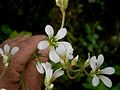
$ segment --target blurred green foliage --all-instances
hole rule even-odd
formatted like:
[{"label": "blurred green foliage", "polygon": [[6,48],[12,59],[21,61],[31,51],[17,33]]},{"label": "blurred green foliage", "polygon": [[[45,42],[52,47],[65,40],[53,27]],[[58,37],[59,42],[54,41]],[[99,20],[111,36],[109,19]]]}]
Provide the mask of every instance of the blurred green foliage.
[{"label": "blurred green foliage", "polygon": [[2,41],[2,42],[7,39],[10,38],[14,38],[19,36],[28,35],[32,36],[32,32],[24,31],[24,30],[20,32],[15,31],[17,30],[13,30],[7,25],[2,25],[0,28],[1,33],[0,34],[0,41]]},{"label": "blurred green foliage", "polygon": [[[120,56],[120,6],[118,2],[119,1],[111,0],[69,0],[69,3],[68,8],[66,11],[66,15],[65,26],[63,27],[66,27],[68,31],[67,36],[65,40],[69,41],[73,46],[75,50],[75,54],[79,54],[80,56],[80,62],[83,63],[88,57],[88,52],[90,52],[92,57],[92,55],[97,55],[101,53],[105,56],[105,59],[104,66],[111,66],[115,67],[116,71],[115,75],[111,76],[110,77],[110,78],[113,82],[113,87],[109,89],[104,86],[102,82],[98,87],[94,88],[91,84],[91,78],[87,78],[84,76],[80,74],[80,76],[75,80],[70,80],[65,76],[60,78],[54,82],[55,84],[55,89],[53,90],[80,90],[78,89],[85,90],[120,90],[120,62],[119,64]],[[57,32],[61,25],[61,21],[62,17],[61,13],[59,9],[55,4],[55,0],[46,0],[42,1],[38,0],[28,0],[30,1],[21,0],[15,1],[17,0],[10,0],[5,2],[5,3],[0,1],[0,42],[2,42],[8,38],[12,38],[17,36],[24,35],[45,34],[44,31],[44,27],[48,24],[50,24],[55,30]]]}]

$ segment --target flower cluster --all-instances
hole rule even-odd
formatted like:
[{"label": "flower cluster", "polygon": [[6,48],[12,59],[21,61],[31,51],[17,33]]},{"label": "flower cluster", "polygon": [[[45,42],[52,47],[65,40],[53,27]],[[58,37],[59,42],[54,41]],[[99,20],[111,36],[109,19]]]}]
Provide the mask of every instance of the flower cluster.
[{"label": "flower cluster", "polygon": [[[54,64],[58,63],[62,66],[53,73],[53,69],[51,68],[51,64],[48,62],[43,63],[37,62],[36,67],[39,73],[43,74],[44,72],[45,74],[45,82],[46,90],[51,90],[53,87],[54,86],[52,82],[58,77],[64,74],[64,70],[65,70],[69,78],[73,79],[75,78],[70,75],[70,72],[74,72],[76,77],[77,73],[77,72],[81,72],[81,70],[82,70],[87,74],[89,73],[86,70],[90,65],[91,69],[91,70],[89,74],[90,75],[93,77],[92,82],[93,86],[97,86],[99,83],[99,79],[103,81],[103,82],[107,87],[111,87],[112,85],[112,83],[110,79],[103,75],[104,74],[109,74],[107,75],[113,74],[115,73],[115,69],[111,67],[103,68],[105,69],[100,69],[100,67],[103,63],[104,59],[104,56],[101,54],[99,55],[97,59],[96,60],[96,56],[92,56],[91,59],[89,54],[88,58],[83,65],[82,69],[81,67],[81,66],[78,65],[79,56],[77,55],[74,59],[73,53],[74,49],[73,49],[71,44],[69,42],[63,41],[60,42],[59,40],[63,38],[67,34],[67,30],[65,28],[61,28],[55,36],[53,36],[54,32],[53,28],[49,25],[48,24],[45,28],[45,31],[48,36],[48,38],[46,40],[42,41],[38,44],[38,49],[41,50],[46,49],[44,48],[49,48],[49,58]],[[76,66],[77,68],[77,70],[72,69],[73,66]],[[64,69],[62,70],[60,69]]]}]

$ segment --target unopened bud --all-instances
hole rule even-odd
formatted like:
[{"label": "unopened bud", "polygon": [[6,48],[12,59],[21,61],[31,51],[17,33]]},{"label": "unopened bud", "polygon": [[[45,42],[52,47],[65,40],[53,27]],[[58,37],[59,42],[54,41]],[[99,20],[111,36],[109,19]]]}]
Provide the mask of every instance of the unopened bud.
[{"label": "unopened bud", "polygon": [[78,54],[71,62],[71,66],[73,66],[77,64],[78,58]]},{"label": "unopened bud", "polygon": [[87,68],[89,65],[89,59],[87,59],[84,64],[84,68]]},{"label": "unopened bud", "polygon": [[68,6],[68,0],[56,0],[56,5],[62,9],[62,10],[66,10],[66,9]]}]

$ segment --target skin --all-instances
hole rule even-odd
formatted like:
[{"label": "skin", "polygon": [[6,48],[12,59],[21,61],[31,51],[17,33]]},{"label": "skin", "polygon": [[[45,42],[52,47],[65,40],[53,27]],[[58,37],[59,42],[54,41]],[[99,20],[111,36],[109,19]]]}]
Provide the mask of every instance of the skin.
[{"label": "skin", "polygon": [[[36,35],[34,36],[25,36],[19,37],[12,39],[7,40],[0,45],[0,47],[4,47],[2,46],[7,43],[8,45],[9,43],[10,47],[18,46],[19,47],[19,51],[15,54],[11,60],[10,64],[8,68],[5,73],[3,78],[0,78],[0,88],[3,87],[1,88],[6,88],[8,90],[18,90],[21,75],[23,72],[24,83],[25,83],[24,85],[26,86],[27,90],[41,90],[42,75],[38,73],[37,68],[36,70],[35,63],[36,59],[31,58],[31,57],[35,51],[37,47],[37,45],[40,41],[45,39],[47,37],[43,35]],[[43,56],[49,56],[48,55],[48,51],[47,49],[45,50],[39,51],[39,53],[42,53],[43,57],[39,57],[40,60],[47,61],[48,59],[49,58]],[[0,74],[1,74],[4,68],[2,60],[2,56],[0,54]],[[19,90],[26,90],[23,87],[23,85]]]}]

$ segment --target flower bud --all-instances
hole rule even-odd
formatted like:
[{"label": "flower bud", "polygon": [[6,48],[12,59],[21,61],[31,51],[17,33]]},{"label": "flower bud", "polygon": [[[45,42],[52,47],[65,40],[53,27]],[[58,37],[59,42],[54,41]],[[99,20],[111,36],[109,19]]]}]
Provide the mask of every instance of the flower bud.
[{"label": "flower bud", "polygon": [[56,0],[56,5],[62,9],[62,10],[66,10],[66,9],[68,6],[68,0]]},{"label": "flower bud", "polygon": [[71,62],[71,66],[73,66],[77,64],[78,58],[78,54]]},{"label": "flower bud", "polygon": [[89,60],[88,58],[85,62],[83,67],[86,68],[91,64],[89,64]]}]

